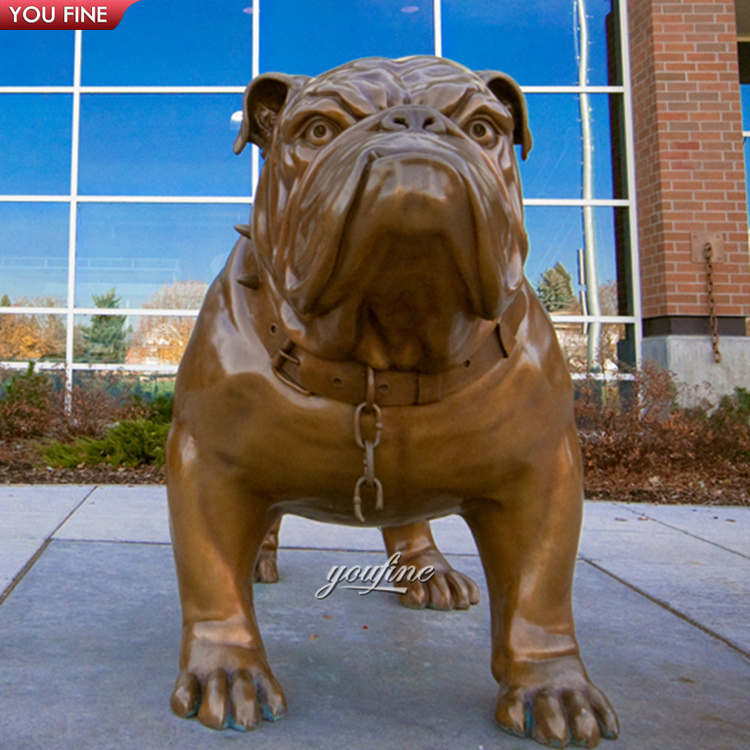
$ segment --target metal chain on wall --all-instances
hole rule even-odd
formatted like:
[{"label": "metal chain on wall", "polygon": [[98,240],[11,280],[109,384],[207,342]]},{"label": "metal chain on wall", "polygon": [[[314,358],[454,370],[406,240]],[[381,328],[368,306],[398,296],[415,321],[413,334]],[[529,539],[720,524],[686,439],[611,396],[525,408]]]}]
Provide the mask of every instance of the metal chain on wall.
[{"label": "metal chain on wall", "polygon": [[712,243],[706,242],[704,246],[704,255],[706,264],[707,282],[708,304],[711,328],[711,334],[714,362],[721,363],[721,354],[719,346],[718,319],[716,313],[716,306],[714,296],[713,267],[714,253]]}]

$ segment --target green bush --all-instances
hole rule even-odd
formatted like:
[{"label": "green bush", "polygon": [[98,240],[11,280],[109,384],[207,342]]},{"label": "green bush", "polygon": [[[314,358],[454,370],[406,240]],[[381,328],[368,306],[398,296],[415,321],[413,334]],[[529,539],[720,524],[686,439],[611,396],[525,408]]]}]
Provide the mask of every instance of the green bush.
[{"label": "green bush", "polygon": [[83,465],[94,465],[104,463],[114,466],[136,467],[146,465],[163,466],[165,457],[165,446],[169,428],[169,422],[146,419],[125,420],[111,428],[102,439],[82,437],[69,444],[58,441],[51,442],[44,446],[42,454],[50,467],[74,468]]},{"label": "green bush", "polygon": [[171,423],[173,411],[173,395],[169,394],[161,394],[149,399],[145,398],[139,394],[134,394],[129,397],[126,406],[127,415],[133,415],[160,424],[167,424]]}]

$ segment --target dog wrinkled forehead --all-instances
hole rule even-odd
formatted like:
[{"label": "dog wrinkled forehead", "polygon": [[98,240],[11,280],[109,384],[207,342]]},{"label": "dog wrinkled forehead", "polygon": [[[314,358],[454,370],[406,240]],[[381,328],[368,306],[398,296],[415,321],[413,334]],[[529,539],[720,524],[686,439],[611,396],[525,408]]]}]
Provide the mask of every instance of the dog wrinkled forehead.
[{"label": "dog wrinkled forehead", "polygon": [[297,108],[309,105],[311,101],[329,99],[341,103],[358,120],[377,112],[404,105],[428,106],[448,116],[471,96],[491,97],[505,106],[514,119],[513,143],[522,146],[522,155],[525,159],[533,143],[528,126],[525,100],[520,88],[511,77],[496,71],[474,72],[457,63],[438,57],[419,56],[393,60],[386,58],[365,58],[348,63],[313,78],[280,74],[264,74],[250,83],[245,91],[243,125],[234,146],[237,154],[250,140],[265,151],[278,117],[293,117]]},{"label": "dog wrinkled forehead", "polygon": [[358,60],[313,78],[296,96],[326,97],[334,94],[346,102],[359,117],[397,106],[410,104],[429,106],[441,111],[452,108],[470,92],[489,92],[479,75],[455,63],[437,58],[416,57],[393,60],[382,58],[369,58]]}]

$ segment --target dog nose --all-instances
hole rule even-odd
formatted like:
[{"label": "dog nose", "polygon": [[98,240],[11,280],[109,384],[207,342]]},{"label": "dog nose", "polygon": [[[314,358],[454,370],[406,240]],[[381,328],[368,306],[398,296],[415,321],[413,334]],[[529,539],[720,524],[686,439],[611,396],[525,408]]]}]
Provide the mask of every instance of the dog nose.
[{"label": "dog nose", "polygon": [[400,106],[392,109],[387,112],[381,123],[381,128],[387,132],[410,131],[422,131],[439,134],[447,133],[445,125],[438,113],[428,107],[418,106]]}]

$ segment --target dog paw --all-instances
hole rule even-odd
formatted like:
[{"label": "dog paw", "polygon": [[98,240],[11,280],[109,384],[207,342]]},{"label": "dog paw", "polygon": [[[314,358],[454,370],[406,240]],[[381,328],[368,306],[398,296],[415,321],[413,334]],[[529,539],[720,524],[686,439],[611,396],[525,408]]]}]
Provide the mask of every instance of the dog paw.
[{"label": "dog paw", "polygon": [[504,730],[518,737],[530,737],[542,744],[563,749],[571,745],[588,748],[597,747],[601,739],[616,739],[619,734],[618,719],[606,696],[588,680],[582,665],[576,656],[547,662],[524,665],[524,676],[520,682],[501,689],[496,706],[495,719]]},{"label": "dog paw", "polygon": [[254,581],[261,583],[276,583],[279,581],[278,564],[275,554],[266,556],[261,555],[257,561],[254,573]]},{"label": "dog paw", "polygon": [[217,668],[202,678],[188,669],[182,671],[177,679],[170,700],[172,711],[182,719],[197,715],[198,720],[207,727],[216,730],[230,728],[240,731],[248,731],[256,728],[261,720],[275,721],[283,717],[286,712],[286,701],[283,690],[268,667],[256,666],[231,670]]},{"label": "dog paw", "polygon": [[[479,589],[476,583],[469,577],[453,569],[446,563],[446,569],[438,570],[425,582],[403,580],[397,585],[407,587],[407,593],[399,596],[399,602],[404,606],[410,608],[431,608],[441,610],[465,610],[479,601]],[[418,561],[411,561],[408,565],[415,565],[417,569],[421,569]]]}]

